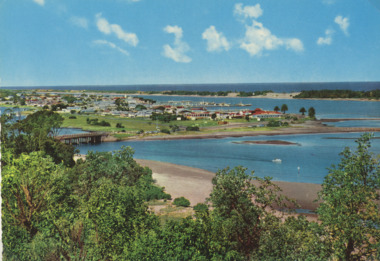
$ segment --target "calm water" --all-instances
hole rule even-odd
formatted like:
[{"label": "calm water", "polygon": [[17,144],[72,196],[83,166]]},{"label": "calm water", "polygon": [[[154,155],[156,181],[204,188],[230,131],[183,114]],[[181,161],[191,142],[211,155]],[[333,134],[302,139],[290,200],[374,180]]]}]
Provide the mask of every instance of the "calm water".
[{"label": "calm water", "polygon": [[244,104],[252,104],[248,107],[226,107],[222,108],[216,107],[210,107],[209,110],[215,110],[224,109],[222,110],[250,109],[261,108],[265,110],[273,110],[275,106],[281,107],[283,104],[287,104],[289,110],[288,113],[299,113],[300,108],[305,107],[307,111],[312,106],[316,111],[316,115],[318,119],[327,118],[380,118],[380,102],[378,101],[369,102],[361,101],[344,101],[322,100],[275,99],[249,98],[211,98],[197,97],[175,96],[156,96],[152,97],[144,96],[146,98],[150,98],[161,102],[170,100],[173,101],[184,101],[182,100],[197,102],[214,102],[219,103],[223,102],[231,104],[243,103]]},{"label": "calm water", "polygon": [[380,127],[380,120],[351,120],[349,121],[334,122],[330,122],[324,123],[329,126],[342,127]]},{"label": "calm water", "polygon": [[[264,136],[235,138],[215,139],[156,141],[133,141],[125,142],[105,143],[98,145],[82,145],[78,147],[81,153],[85,154],[88,150],[101,151],[111,151],[119,149],[123,145],[130,146],[134,149],[136,158],[153,160],[178,164],[205,169],[213,172],[228,166],[232,167],[240,165],[248,168],[249,172],[255,170],[255,174],[261,177],[270,176],[275,180],[294,182],[322,183],[324,177],[328,172],[326,168],[334,164],[339,163],[340,158],[339,154],[346,145],[355,148],[356,144],[354,140],[361,135],[358,133],[348,133],[346,134],[292,135],[269,137]],[[241,144],[235,142],[247,141],[251,140],[283,140],[298,144],[285,146],[275,145]],[[377,154],[380,154],[380,139],[374,139],[372,142],[372,151]],[[282,163],[275,163],[271,161],[276,158],[282,159]],[[376,137],[380,137],[380,133],[375,133]],[[300,171],[298,174],[298,167],[300,167]]]}]

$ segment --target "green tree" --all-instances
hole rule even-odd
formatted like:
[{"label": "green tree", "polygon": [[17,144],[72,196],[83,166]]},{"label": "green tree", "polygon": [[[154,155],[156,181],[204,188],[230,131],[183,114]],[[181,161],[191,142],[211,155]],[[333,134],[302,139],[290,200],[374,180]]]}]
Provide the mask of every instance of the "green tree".
[{"label": "green tree", "polygon": [[[252,253],[259,248],[261,237],[273,222],[278,222],[278,218],[273,215],[272,206],[275,204],[280,207],[284,207],[283,197],[278,195],[280,188],[271,182],[270,178],[266,178],[262,179],[255,176],[246,174],[246,169],[241,167],[237,167],[233,169],[228,168],[218,171],[212,181],[213,185],[213,189],[210,195],[210,200],[214,209],[213,214],[215,221],[219,226],[218,231],[231,242],[233,249],[246,256],[248,260]],[[257,182],[256,186],[253,182]]]},{"label": "green tree", "polygon": [[374,259],[379,258],[380,230],[380,215],[378,201],[380,198],[379,190],[380,186],[380,172],[379,163],[369,151],[371,134],[364,134],[357,140],[358,146],[354,153],[349,148],[345,148],[341,154],[341,161],[338,166],[332,166],[322,185],[322,189],[319,194],[319,199],[323,201],[318,209],[319,218],[329,235],[329,239],[334,256],[340,260],[353,260]]},{"label": "green tree", "polygon": [[1,120],[3,129],[2,136],[2,149],[10,149],[15,155],[19,155],[22,153],[29,153],[35,151],[44,151],[53,158],[56,163],[60,163],[63,161],[65,165],[72,166],[74,165],[73,156],[75,152],[75,148],[70,145],[64,144],[54,139],[59,133],[60,127],[63,121],[63,117],[60,115],[51,111],[42,110],[29,115],[24,119],[15,122],[15,115],[14,113],[9,116],[2,117]]},{"label": "green tree", "polygon": [[275,106],[274,109],[274,111],[278,112],[279,110],[280,112],[280,108],[277,106]]},{"label": "green tree", "polygon": [[311,118],[315,118],[315,113],[316,115],[315,109],[312,107],[311,106],[308,110],[308,116]]},{"label": "green tree", "polygon": [[301,115],[304,115],[306,111],[306,110],[303,106],[299,111],[301,113],[303,114]]},{"label": "green tree", "polygon": [[2,171],[2,209],[4,257],[10,260],[41,260],[41,257],[56,253],[65,257],[67,253],[64,249],[57,226],[58,222],[66,215],[68,216],[72,213],[70,205],[73,206],[71,202],[69,180],[62,165],[56,165],[51,158],[41,151],[28,154],[23,153],[17,158],[8,151],[3,154],[3,161],[6,163]]},{"label": "green tree", "polygon": [[281,107],[281,111],[285,114],[288,109],[288,106],[285,104],[284,103]]},{"label": "green tree", "polygon": [[216,113],[213,113],[211,116],[212,120],[215,120],[217,117]]}]

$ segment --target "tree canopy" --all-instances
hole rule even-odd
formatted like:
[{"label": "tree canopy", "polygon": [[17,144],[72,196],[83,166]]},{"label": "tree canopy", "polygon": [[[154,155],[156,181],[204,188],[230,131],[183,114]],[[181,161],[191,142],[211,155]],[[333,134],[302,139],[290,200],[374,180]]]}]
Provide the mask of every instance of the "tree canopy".
[{"label": "tree canopy", "polygon": [[334,254],[338,259],[351,260],[358,260],[364,258],[368,259],[373,258],[375,253],[379,258],[380,229],[380,214],[378,202],[380,198],[380,170],[378,160],[369,151],[371,134],[364,134],[357,140],[358,146],[357,151],[353,152],[347,147],[341,154],[342,158],[338,166],[332,166],[322,185],[322,190],[319,194],[319,198],[323,201],[318,210],[319,217],[324,227],[329,235],[328,239]]}]

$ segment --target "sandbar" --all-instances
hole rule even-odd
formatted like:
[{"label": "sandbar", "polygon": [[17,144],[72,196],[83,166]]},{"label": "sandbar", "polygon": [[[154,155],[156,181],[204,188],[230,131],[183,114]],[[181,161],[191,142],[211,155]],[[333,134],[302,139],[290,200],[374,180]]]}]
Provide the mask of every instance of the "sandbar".
[{"label": "sandbar", "polygon": [[278,140],[259,140],[257,141],[249,141],[235,142],[233,143],[240,144],[251,144],[268,145],[287,145],[285,146],[291,145],[295,145],[300,146],[300,144],[286,141]]}]

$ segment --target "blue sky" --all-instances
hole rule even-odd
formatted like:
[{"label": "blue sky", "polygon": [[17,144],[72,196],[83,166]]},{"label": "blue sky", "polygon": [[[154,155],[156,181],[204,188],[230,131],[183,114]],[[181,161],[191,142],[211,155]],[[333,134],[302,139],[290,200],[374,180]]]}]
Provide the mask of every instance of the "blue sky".
[{"label": "blue sky", "polygon": [[99,85],[128,84],[235,83],[294,82],[380,81],[380,0],[268,0],[262,1],[216,0],[9,0],[0,0],[0,86]]}]

